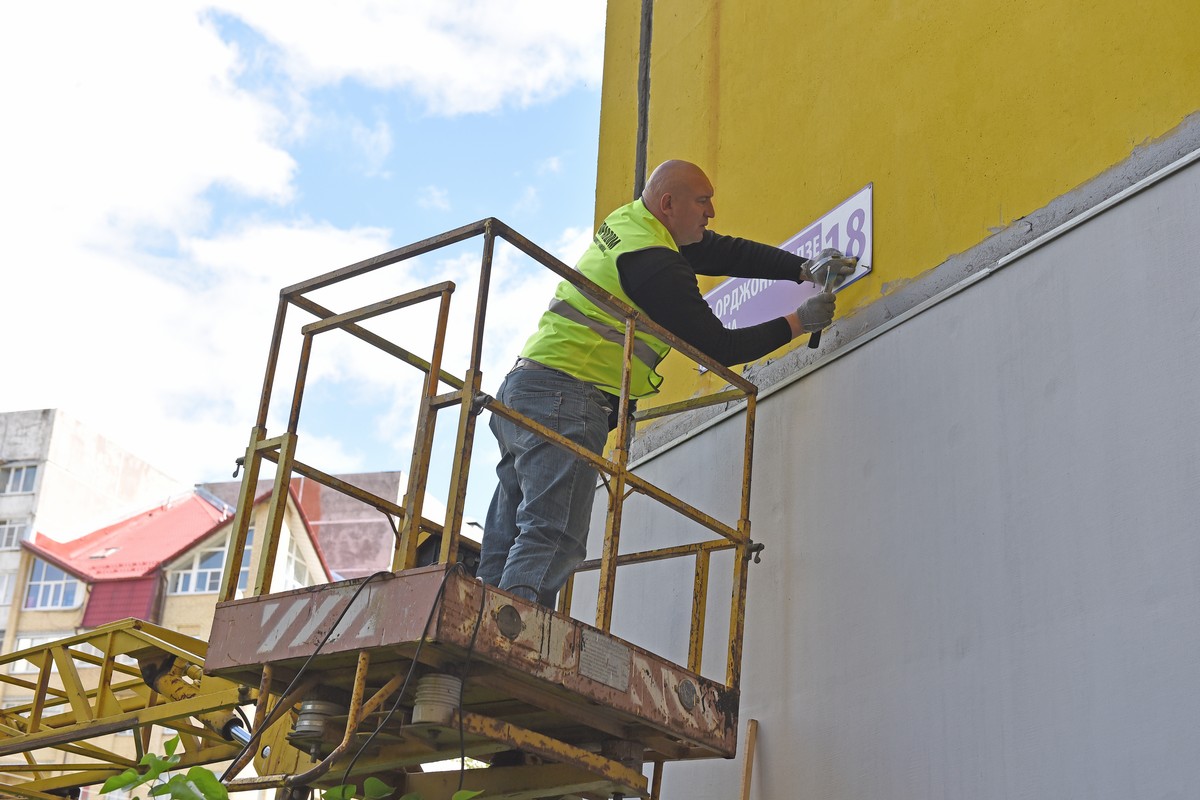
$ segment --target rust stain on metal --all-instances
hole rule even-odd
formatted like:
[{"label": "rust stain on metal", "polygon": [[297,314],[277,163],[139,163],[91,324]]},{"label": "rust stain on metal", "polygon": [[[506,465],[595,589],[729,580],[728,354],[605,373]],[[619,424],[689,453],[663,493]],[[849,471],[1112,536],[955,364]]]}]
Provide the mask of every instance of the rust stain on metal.
[{"label": "rust stain on metal", "polygon": [[[318,631],[325,631],[342,609],[349,609],[310,669],[321,670],[323,663],[343,672],[350,666],[347,659],[365,649],[373,652],[380,666],[408,656],[422,640],[422,663],[459,665],[471,647],[473,670],[499,671],[507,680],[528,685],[530,698],[549,693],[547,701],[556,713],[577,713],[580,725],[602,710],[610,721],[602,725],[644,725],[716,756],[734,753],[737,718],[736,695],[727,693],[723,686],[588,625],[484,585],[441,565],[410,571],[371,582],[351,607],[349,601],[360,582],[351,582],[221,604],[214,622],[208,670],[215,674],[257,679],[263,664],[295,665],[315,651]],[[679,686],[686,680],[695,685],[697,698],[690,708],[680,699]],[[435,603],[439,604],[428,633],[423,628]],[[387,676],[405,668],[402,661]],[[326,679],[340,680],[336,672]]]}]

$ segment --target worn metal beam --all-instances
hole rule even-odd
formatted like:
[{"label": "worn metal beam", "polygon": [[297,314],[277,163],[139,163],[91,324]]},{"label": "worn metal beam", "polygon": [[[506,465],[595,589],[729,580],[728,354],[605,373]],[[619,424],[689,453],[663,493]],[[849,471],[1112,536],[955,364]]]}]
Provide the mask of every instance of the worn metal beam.
[{"label": "worn metal beam", "polygon": [[[422,371],[427,372],[431,369],[429,362],[380,336],[353,323],[349,323],[341,327],[345,332]],[[292,302],[302,309],[322,318],[333,316],[334,312],[305,297],[295,297]],[[438,373],[439,380],[457,389],[462,389],[463,380],[443,370]]]},{"label": "worn metal beam", "polygon": [[460,242],[482,233],[487,220],[485,219],[458,228],[344,267],[287,287],[281,290],[281,296],[293,301],[299,296],[316,290],[434,250]]},{"label": "worn metal beam", "polygon": [[312,335],[329,330],[339,328],[413,305],[436,297],[444,292],[452,292],[456,286],[451,282],[447,281],[409,292],[350,311],[330,316],[302,327],[301,332],[304,336]]}]

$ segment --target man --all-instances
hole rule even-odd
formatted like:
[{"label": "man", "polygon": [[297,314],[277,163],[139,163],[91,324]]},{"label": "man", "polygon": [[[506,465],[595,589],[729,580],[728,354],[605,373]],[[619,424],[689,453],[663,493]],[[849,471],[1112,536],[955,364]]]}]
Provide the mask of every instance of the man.
[{"label": "man", "polygon": [[[836,301],[832,292],[818,294],[787,315],[749,328],[726,329],[700,296],[696,274],[817,282],[825,277],[810,274],[806,260],[776,247],[713,233],[706,226],[715,215],[712,184],[697,165],[673,159],[652,172],[641,198],[611,213],[576,266],[580,272],[669,331],[727,366],[758,359],[806,332],[824,329],[832,320]],[[540,437],[494,415],[490,426],[500,446],[499,480],[486,519],[478,576],[485,582],[550,607],[575,566],[584,558],[597,474],[588,464]],[[615,424],[623,361],[624,322],[607,314],[565,280],[497,393],[497,400],[598,454]],[[656,394],[662,379],[654,369],[671,348],[651,334],[638,332],[631,377],[632,398]],[[844,277],[853,268],[838,267]]]}]

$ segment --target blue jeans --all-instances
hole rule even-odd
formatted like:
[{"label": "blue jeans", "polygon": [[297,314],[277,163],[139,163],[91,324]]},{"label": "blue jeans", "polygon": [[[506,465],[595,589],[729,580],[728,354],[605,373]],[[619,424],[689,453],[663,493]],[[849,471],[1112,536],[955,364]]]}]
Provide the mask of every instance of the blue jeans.
[{"label": "blue jeans", "polygon": [[[499,444],[501,457],[497,469],[498,483],[487,514],[477,575],[485,582],[550,607],[575,566],[584,559],[597,473],[595,469],[564,449],[494,414],[489,425]],[[564,373],[552,369],[518,366],[505,378],[496,396],[501,403],[557,432],[594,453],[601,453],[608,431],[609,402],[601,391]]]}]

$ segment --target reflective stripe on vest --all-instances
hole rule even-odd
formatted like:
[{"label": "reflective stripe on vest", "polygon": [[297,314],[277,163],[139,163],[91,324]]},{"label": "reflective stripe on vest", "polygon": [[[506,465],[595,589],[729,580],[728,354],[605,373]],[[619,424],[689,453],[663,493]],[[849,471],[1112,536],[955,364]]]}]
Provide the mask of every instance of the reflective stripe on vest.
[{"label": "reflective stripe on vest", "polygon": [[[606,340],[624,347],[625,332],[590,317],[570,305],[566,301],[556,298],[550,302],[549,310],[575,323],[585,326]],[[633,355],[652,369],[658,365],[663,358],[646,342],[635,338],[633,345]]]},{"label": "reflective stripe on vest", "polygon": [[[519,355],[566,373],[612,394],[621,392],[625,321],[600,307],[570,282],[564,280],[557,285],[551,307],[540,316],[537,330],[526,342]],[[666,228],[650,212],[640,199],[615,210],[607,217],[576,265],[578,272],[595,283],[603,290],[640,313],[644,313],[623,290],[616,261],[621,254],[655,248],[678,249]],[[664,379],[654,370],[670,350],[670,345],[644,330],[635,333],[633,356],[630,365],[630,396],[638,398],[655,394]]]}]

